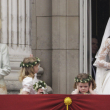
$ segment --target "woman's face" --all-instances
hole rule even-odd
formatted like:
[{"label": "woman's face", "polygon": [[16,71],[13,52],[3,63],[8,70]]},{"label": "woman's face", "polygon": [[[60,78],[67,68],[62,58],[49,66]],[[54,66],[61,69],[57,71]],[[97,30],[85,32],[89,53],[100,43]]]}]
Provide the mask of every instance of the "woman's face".
[{"label": "woman's face", "polygon": [[78,83],[79,91],[83,94],[88,92],[89,90],[89,84],[87,83]]},{"label": "woman's face", "polygon": [[39,65],[35,65],[34,68],[34,72],[37,73],[38,73],[40,65],[39,63]]}]

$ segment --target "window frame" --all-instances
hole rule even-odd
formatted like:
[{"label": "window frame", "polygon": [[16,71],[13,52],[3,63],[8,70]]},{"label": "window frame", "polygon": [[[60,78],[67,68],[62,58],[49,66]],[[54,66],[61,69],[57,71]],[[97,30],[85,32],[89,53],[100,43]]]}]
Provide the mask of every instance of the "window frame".
[{"label": "window frame", "polygon": [[80,67],[80,73],[87,73],[91,74],[91,70],[92,64],[91,66],[92,60],[92,48],[91,43],[92,45],[91,41],[92,31],[92,22],[91,7],[91,0],[80,0],[80,50],[79,48],[80,53],[79,51],[80,55],[79,53],[80,61],[79,59],[80,63],[79,61]]}]

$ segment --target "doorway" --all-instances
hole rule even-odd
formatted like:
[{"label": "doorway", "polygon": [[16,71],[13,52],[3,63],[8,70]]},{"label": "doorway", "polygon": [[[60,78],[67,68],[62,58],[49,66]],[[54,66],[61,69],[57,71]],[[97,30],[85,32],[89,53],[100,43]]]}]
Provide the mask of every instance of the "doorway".
[{"label": "doorway", "polygon": [[91,0],[92,4],[92,37],[95,37],[93,36],[97,37],[98,41],[98,46],[99,48],[102,40],[102,39],[105,29],[107,23],[110,13],[110,0]]},{"label": "doorway", "polygon": [[109,18],[110,12],[110,0],[91,0],[91,4],[92,6],[91,10],[92,14],[92,20],[91,18],[92,22],[92,76],[95,80],[96,72],[96,67],[93,66],[95,59],[96,61],[95,56],[98,50],[98,48],[100,48],[101,43],[105,29],[107,23]]}]

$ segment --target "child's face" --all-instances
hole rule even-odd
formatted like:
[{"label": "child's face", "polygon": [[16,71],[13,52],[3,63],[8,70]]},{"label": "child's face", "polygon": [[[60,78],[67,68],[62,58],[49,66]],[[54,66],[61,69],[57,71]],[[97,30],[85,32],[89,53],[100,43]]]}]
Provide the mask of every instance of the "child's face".
[{"label": "child's face", "polygon": [[89,90],[89,84],[87,83],[78,83],[79,91],[83,94],[88,92]]},{"label": "child's face", "polygon": [[34,72],[37,73],[38,73],[39,67],[41,65],[35,65],[34,68]]}]

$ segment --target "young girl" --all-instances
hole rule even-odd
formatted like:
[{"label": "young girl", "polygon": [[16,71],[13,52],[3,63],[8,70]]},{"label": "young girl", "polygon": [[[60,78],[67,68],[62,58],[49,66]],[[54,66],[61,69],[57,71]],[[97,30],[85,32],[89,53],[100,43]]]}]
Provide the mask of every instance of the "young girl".
[{"label": "young girl", "polygon": [[78,74],[76,78],[75,77],[75,81],[74,85],[75,91],[72,92],[72,94],[97,94],[93,91],[96,87],[96,85],[94,80],[91,76],[91,75],[83,73],[84,74]]},{"label": "young girl", "polygon": [[[39,65],[40,59],[39,58],[29,57],[28,58],[24,58],[23,62],[21,62],[20,67],[22,67],[20,73],[19,79],[22,83],[23,88],[20,93],[21,94],[36,94],[36,92],[33,88],[34,82],[33,81],[35,73],[37,73],[39,69]],[[43,91],[43,89],[39,89],[37,93],[37,94],[41,94]]]}]

